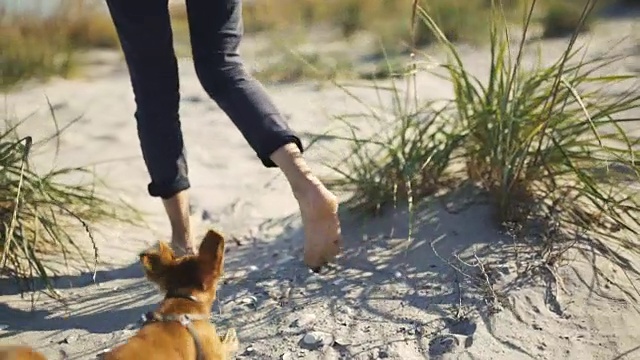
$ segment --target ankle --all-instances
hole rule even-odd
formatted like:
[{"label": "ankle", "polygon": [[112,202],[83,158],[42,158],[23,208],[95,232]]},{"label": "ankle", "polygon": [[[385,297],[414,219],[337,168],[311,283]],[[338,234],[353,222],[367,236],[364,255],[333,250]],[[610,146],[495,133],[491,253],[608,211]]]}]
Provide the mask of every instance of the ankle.
[{"label": "ankle", "polygon": [[293,193],[296,197],[311,193],[317,192],[321,185],[320,181],[314,176],[310,174],[306,174],[301,176],[293,177],[287,177],[287,180],[291,189]]},{"label": "ankle", "polygon": [[314,178],[310,169],[303,157],[302,154],[295,144],[290,143],[281,147],[272,154],[271,158],[283,173],[292,187],[296,189],[305,187],[310,185]]},{"label": "ankle", "polygon": [[191,233],[183,231],[180,232],[172,231],[171,246],[177,254],[193,253],[194,249],[193,243],[191,237]]}]

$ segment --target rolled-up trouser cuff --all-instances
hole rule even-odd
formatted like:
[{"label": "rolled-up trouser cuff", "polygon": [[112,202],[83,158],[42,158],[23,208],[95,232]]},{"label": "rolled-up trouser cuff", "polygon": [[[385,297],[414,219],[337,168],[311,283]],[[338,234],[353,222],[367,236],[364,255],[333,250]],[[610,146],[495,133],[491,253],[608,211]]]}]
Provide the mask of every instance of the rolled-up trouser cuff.
[{"label": "rolled-up trouser cuff", "polygon": [[148,184],[148,192],[150,196],[155,197],[159,197],[166,200],[172,197],[179,192],[190,188],[190,183],[187,177],[183,178],[180,178],[171,183],[165,184],[160,184],[152,183]]},{"label": "rolled-up trouser cuff", "polygon": [[288,133],[283,135],[277,133],[273,138],[266,141],[258,156],[265,167],[269,168],[278,167],[270,158],[273,153],[285,145],[293,142],[303,154],[304,150],[301,140],[296,136]]}]

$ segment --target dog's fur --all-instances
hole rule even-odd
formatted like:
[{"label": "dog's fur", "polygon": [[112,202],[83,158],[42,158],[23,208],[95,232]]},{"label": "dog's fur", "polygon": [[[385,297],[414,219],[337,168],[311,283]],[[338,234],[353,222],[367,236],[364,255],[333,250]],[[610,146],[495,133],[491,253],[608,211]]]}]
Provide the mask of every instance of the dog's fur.
[{"label": "dog's fur", "polygon": [[14,346],[6,346],[0,347],[0,360],[47,360],[45,356],[38,352],[27,346],[20,346],[16,345]]},{"label": "dog's fur", "polygon": [[[171,292],[193,297],[196,301],[180,297],[176,298],[170,297],[164,299],[156,310],[156,314],[167,315],[191,314],[208,316],[216,295],[217,284],[223,270],[224,254],[224,237],[211,229],[205,236],[199,248],[199,254],[181,257],[177,257],[166,243],[160,242],[158,250],[141,252],[140,258],[146,277],[160,288],[163,293]],[[185,327],[176,321],[172,322],[153,322],[142,327],[136,334],[125,343],[104,354],[101,358],[105,360],[132,360],[143,359],[166,360],[196,360],[197,351],[194,339]],[[225,360],[238,350],[239,345],[234,329],[230,329],[223,337],[219,337],[214,326],[207,320],[194,321],[193,325],[201,343],[204,358],[208,360]],[[30,349],[14,347],[6,350],[0,350],[0,360],[45,360],[43,356],[32,353]]]}]

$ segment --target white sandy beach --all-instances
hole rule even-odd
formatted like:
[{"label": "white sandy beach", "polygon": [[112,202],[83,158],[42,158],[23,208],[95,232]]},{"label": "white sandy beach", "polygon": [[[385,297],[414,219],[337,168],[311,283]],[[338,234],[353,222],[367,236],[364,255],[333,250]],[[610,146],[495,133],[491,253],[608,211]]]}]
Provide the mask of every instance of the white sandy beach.
[{"label": "white sandy beach", "polygon": [[[238,359],[574,359],[640,359],[640,295],[633,289],[640,279],[632,272],[627,275],[604,260],[596,260],[602,272],[596,277],[590,260],[576,255],[558,269],[561,281],[555,282],[542,270],[539,282],[516,282],[519,263],[507,238],[493,227],[488,209],[480,204],[453,213],[437,202],[422,209],[414,239],[407,240],[407,216],[401,210],[380,219],[356,220],[346,213],[342,215],[345,251],[331,271],[318,275],[307,271],[302,262],[302,238],[296,204],[283,177],[276,170],[264,168],[235,127],[201,88],[189,59],[180,60],[182,126],[186,142],[192,185],[193,211],[198,237],[210,226],[222,230],[230,239],[225,266],[225,283],[220,289],[213,322],[220,328],[236,327],[241,343]],[[69,301],[69,309],[41,296],[33,310],[27,296],[23,300],[8,279],[0,279],[0,344],[21,343],[34,346],[55,360],[62,349],[71,359],[91,359],[99,352],[125,340],[135,331],[140,315],[153,308],[161,298],[144,278],[136,259],[139,252],[170,234],[160,202],[146,194],[148,178],[140,153],[133,114],[134,104],[128,76],[119,54],[106,53],[97,57],[103,60],[90,77],[29,85],[6,96],[0,106],[19,119],[36,112],[18,131],[42,140],[54,131],[45,96],[49,97],[61,126],[79,116],[83,118],[64,133],[55,166],[96,165],[96,171],[140,209],[148,212],[149,229],[134,229],[119,225],[99,229],[98,246],[101,261],[95,285],[88,274],[71,270],[57,281],[61,294]],[[338,89],[305,83],[267,87],[269,92],[307,144],[310,135],[334,127],[331,116],[360,110],[357,104]],[[640,61],[640,28],[637,17],[601,23],[590,36],[590,53],[609,52],[611,43],[625,35],[631,36],[620,48],[630,56],[617,71],[638,72]],[[486,289],[452,269],[442,258],[473,259],[475,253],[487,265],[496,289],[500,289],[499,310],[485,307]],[[426,74],[418,76],[421,97],[441,98],[451,93],[448,82]],[[463,51],[464,60],[479,73],[487,71],[488,51],[469,48]],[[315,170],[325,172],[320,163],[331,155],[326,149],[338,145],[322,142],[305,153]],[[312,330],[334,337],[334,345],[309,349],[301,339]],[[37,170],[51,167],[55,150],[53,142],[32,158]],[[566,39],[544,41],[542,55],[545,62],[559,56]],[[357,93],[375,105],[374,91],[362,89]],[[630,264],[638,270],[640,259],[629,255]],[[248,57],[249,67],[259,60]]]}]

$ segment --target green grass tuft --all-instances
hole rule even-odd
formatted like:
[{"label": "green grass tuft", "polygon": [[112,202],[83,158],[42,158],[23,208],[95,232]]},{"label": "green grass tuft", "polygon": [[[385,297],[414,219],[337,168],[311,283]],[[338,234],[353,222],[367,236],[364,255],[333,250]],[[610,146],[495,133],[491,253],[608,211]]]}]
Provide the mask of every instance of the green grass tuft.
[{"label": "green grass tuft", "polygon": [[[140,214],[130,206],[113,195],[105,195],[99,179],[86,168],[80,167],[54,169],[46,173],[36,173],[29,165],[29,156],[41,143],[34,144],[29,136],[18,138],[15,131],[19,124],[7,124],[7,128],[0,135],[0,273],[15,278],[22,290],[36,289],[36,283],[41,281],[46,287],[46,294],[57,297],[52,280],[58,273],[61,257],[65,266],[78,261],[89,271],[94,271],[98,260],[98,251],[93,235],[96,225],[111,221],[134,225],[141,224]],[[88,177],[94,181],[78,183],[69,180]],[[56,140],[58,133],[46,141]]]},{"label": "green grass tuft", "polygon": [[[445,66],[454,87],[457,117],[462,129],[466,129],[464,153],[468,179],[481,184],[495,200],[497,219],[501,222],[523,222],[533,218],[552,218],[568,227],[599,229],[602,236],[615,237],[613,230],[622,229],[636,231],[639,224],[634,212],[639,210],[637,199],[629,183],[602,181],[593,174],[594,167],[603,167],[615,175],[612,165],[629,169],[636,181],[640,179],[636,162],[639,139],[631,136],[623,128],[638,119],[624,117],[628,111],[640,107],[640,94],[633,82],[637,77],[625,74],[601,74],[601,70],[623,58],[608,56],[590,58],[575,48],[577,30],[562,56],[551,65],[525,69],[521,62],[524,44],[520,44],[519,51],[514,58],[510,54],[507,40],[494,21],[491,36],[491,66],[487,81],[476,78],[466,68],[455,47],[442,38],[451,59]],[[608,93],[604,90],[613,85],[623,85],[629,81],[628,90],[617,94]],[[586,5],[580,21],[584,23],[594,2],[590,1]],[[423,12],[426,22],[438,33],[436,25],[427,13]],[[528,20],[530,20],[535,6],[533,1]],[[528,28],[528,21],[524,31],[525,39]]]},{"label": "green grass tuft", "polygon": [[[434,111],[432,104],[419,103],[417,94],[400,96],[411,91],[401,91],[395,86],[391,86],[392,106],[358,115],[374,122],[377,126],[370,136],[354,130],[338,139],[347,142],[352,152],[336,165],[330,164],[337,177],[328,183],[335,190],[345,190],[352,194],[347,203],[353,210],[377,210],[382,206],[393,205],[406,198],[411,207],[416,200],[435,191],[453,175],[460,176],[458,184],[470,182],[483,188],[494,206],[496,225],[552,224],[575,237],[587,230],[593,241],[618,245],[631,249],[635,243],[623,239],[619,231],[638,234],[640,206],[637,190],[640,179],[640,167],[637,162],[640,139],[626,130],[640,120],[627,114],[640,108],[640,94],[637,75],[608,73],[623,56],[614,55],[590,56],[576,45],[578,30],[574,31],[563,55],[550,65],[524,66],[522,59],[537,1],[532,1],[526,15],[522,39],[517,49],[512,49],[502,9],[494,5],[490,25],[490,65],[487,78],[479,78],[470,71],[457,49],[428,10],[416,5],[416,13],[443,47],[448,60],[438,65],[454,88],[453,100]],[[578,23],[586,22],[596,1],[587,1]],[[352,130],[357,127],[356,118],[342,118]],[[413,62],[409,67],[409,79],[419,70]],[[614,93],[608,90],[615,87],[627,90]]]},{"label": "green grass tuft", "polygon": [[108,14],[99,8],[87,5],[81,0],[63,0],[54,12],[45,16],[36,12],[10,13],[0,5],[0,91],[5,91],[25,80],[34,79],[43,80],[53,76],[68,77],[77,70],[79,51],[97,48],[116,48],[119,44],[115,29]]},{"label": "green grass tuft", "polygon": [[258,70],[254,71],[252,75],[265,84],[277,84],[297,82],[302,80],[309,81],[313,80],[322,82],[334,80],[340,78],[349,78],[354,76],[353,71],[353,64],[347,57],[340,54],[334,54],[334,57],[327,54],[312,53],[300,54],[292,50],[287,49],[283,49],[280,56],[269,62]]}]

